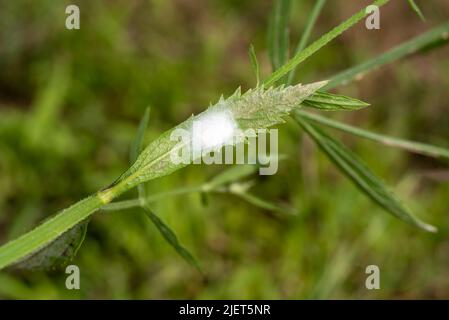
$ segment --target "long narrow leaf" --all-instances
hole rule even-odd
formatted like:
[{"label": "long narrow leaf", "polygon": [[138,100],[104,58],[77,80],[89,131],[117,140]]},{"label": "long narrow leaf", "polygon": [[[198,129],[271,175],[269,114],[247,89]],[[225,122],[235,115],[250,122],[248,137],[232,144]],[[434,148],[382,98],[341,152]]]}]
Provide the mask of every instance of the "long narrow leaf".
[{"label": "long narrow leaf", "polygon": [[360,159],[343,145],[326,134],[318,128],[308,122],[297,115],[295,118],[298,123],[317,144],[320,148],[339,169],[361,190],[376,203],[393,215],[402,220],[423,230],[430,232],[436,232],[436,228],[421,221],[412,214],[395,196],[371,170],[364,165]]},{"label": "long narrow leaf", "polygon": [[0,270],[9,265],[30,256],[46,246],[70,229],[90,216],[94,212],[100,208],[104,203],[97,193],[80,201],[68,208],[60,212],[51,218],[47,220],[29,232],[16,239],[11,241],[0,247]]},{"label": "long narrow leaf", "polygon": [[202,273],[203,272],[200,266],[197,261],[194,257],[185,247],[181,245],[175,233],[171,229],[168,225],[165,224],[163,220],[154,213],[148,206],[144,206],[144,211],[147,216],[153,223],[160,232],[165,239],[176,251],[184,260],[193,266]]},{"label": "long narrow leaf", "polygon": [[63,234],[47,246],[44,248],[34,253],[24,260],[13,266],[20,269],[45,270],[59,268],[57,267],[62,267],[71,261],[81,246],[85,238],[89,221],[89,218],[88,218]]},{"label": "long narrow leaf", "polygon": [[258,61],[257,56],[255,52],[254,46],[251,43],[248,53],[251,65],[256,78],[256,87],[258,87],[260,83],[260,70]]},{"label": "long narrow leaf", "polygon": [[[169,244],[175,249],[178,254],[190,264],[202,272],[202,271],[198,263],[191,253],[183,246],[179,242],[175,232],[159,217],[153,212],[147,204],[148,198],[147,200],[144,184],[140,184],[138,187],[139,196],[138,201],[141,207],[143,208],[146,215],[151,221]],[[150,113],[150,109],[147,108],[141,121],[140,122],[136,136],[132,146],[130,155],[131,165],[136,160],[142,149],[144,136],[147,128]]]},{"label": "long narrow leaf", "polygon": [[269,53],[272,65],[276,69],[285,63],[288,57],[289,38],[288,31],[288,20],[290,8],[290,0],[274,0],[274,8],[272,11],[272,15],[270,19],[268,34],[269,38],[268,40],[269,46]]},{"label": "long narrow leaf", "polygon": [[411,152],[433,157],[445,159],[449,160],[449,149],[418,142],[393,137],[386,135],[380,134],[349,125],[314,114],[300,110],[298,110],[297,114],[304,118],[329,127],[347,132],[357,136],[371,140],[388,146],[400,148]]},{"label": "long narrow leaf", "polygon": [[422,12],[419,7],[415,2],[414,0],[408,0],[408,2],[411,7],[416,14],[420,17],[422,21],[425,21],[425,18]]},{"label": "long narrow leaf", "polygon": [[[337,37],[342,34],[342,33],[367,16],[366,8],[363,9],[330,31],[314,42],[305,49],[297,54],[291,59],[284,64],[274,72],[264,81],[264,86],[268,87],[272,85],[277,81],[287,74],[324,46]],[[390,0],[377,0],[373,2],[373,5],[382,6],[386,4]]]},{"label": "long narrow leaf", "polygon": [[365,74],[379,67],[397,60],[401,58],[415,53],[430,47],[434,48],[441,45],[449,43],[449,22],[446,23],[434,28],[427,32],[397,46],[381,55],[377,56],[370,60],[356,66],[350,68],[331,77],[328,84],[323,89],[328,90],[334,88],[340,85],[348,83],[356,78],[360,78]]}]

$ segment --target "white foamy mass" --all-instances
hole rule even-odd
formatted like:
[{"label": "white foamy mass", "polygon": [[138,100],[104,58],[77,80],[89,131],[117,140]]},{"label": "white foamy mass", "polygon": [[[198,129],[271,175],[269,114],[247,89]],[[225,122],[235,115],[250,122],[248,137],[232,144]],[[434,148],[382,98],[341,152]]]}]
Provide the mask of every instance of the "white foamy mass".
[{"label": "white foamy mass", "polygon": [[234,136],[237,132],[238,126],[232,114],[229,110],[209,110],[193,121],[192,142],[194,152],[203,151],[216,150],[227,144],[231,143]]}]

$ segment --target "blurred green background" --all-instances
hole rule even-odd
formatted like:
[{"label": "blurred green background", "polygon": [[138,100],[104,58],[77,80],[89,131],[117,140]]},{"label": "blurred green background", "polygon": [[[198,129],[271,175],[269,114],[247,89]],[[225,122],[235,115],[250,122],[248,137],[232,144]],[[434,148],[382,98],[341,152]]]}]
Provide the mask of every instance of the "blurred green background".
[{"label": "blurred green background", "polygon": [[[280,128],[280,152],[289,156],[280,165],[278,174],[268,177],[254,175],[256,185],[251,192],[271,201],[296,207],[297,217],[274,215],[230,195],[212,195],[204,206],[198,194],[175,197],[159,201],[152,207],[176,232],[181,242],[195,254],[206,272],[205,278],[178,256],[140,210],[98,212],[91,221],[85,242],[73,261],[81,269],[81,290],[66,290],[64,269],[32,272],[0,271],[0,298],[166,299],[171,298],[297,299],[304,298],[449,298],[449,171],[445,163],[391,149],[330,130],[360,155],[375,172],[383,177],[418,216],[440,228],[440,233],[430,234],[417,230],[385,213],[358,191],[317,149],[292,121]],[[247,56],[249,44],[254,43],[264,76],[270,72],[265,42],[271,2],[254,0],[210,1],[201,0],[105,1],[0,0],[0,243],[15,238],[58,210],[109,184],[127,168],[129,149],[146,106],[152,107],[147,142],[217,100],[221,94],[230,95],[240,84],[245,90],[256,84]],[[369,102],[372,106],[362,111],[326,115],[376,131],[448,147],[449,130],[449,51],[446,47],[381,68],[355,83],[340,88],[336,91]],[[368,59],[448,19],[449,4],[446,0],[420,1],[428,22],[422,23],[404,1],[394,1],[381,10],[381,30],[367,31],[362,22],[307,61],[297,72],[297,80],[305,83],[322,80],[341,70]],[[223,166],[190,166],[167,177],[148,183],[148,190],[158,192],[200,184],[222,170]],[[345,19],[370,1],[328,1],[313,33],[314,39]],[[297,42],[314,1],[293,1],[290,35],[293,42]],[[372,264],[379,265],[381,272],[381,290],[365,289],[365,267]],[[81,12],[81,30],[67,30],[65,9],[68,4],[78,4]],[[135,197],[135,193],[128,193],[125,198]]]}]

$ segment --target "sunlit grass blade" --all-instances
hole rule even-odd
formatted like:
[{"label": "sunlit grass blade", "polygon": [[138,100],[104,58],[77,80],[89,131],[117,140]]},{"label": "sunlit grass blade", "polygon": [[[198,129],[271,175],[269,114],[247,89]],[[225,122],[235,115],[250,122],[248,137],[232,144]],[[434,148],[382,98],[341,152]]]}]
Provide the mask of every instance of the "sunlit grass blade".
[{"label": "sunlit grass blade", "polygon": [[175,233],[165,224],[163,220],[156,215],[149,207],[147,204],[143,208],[146,214],[160,232],[164,238],[176,251],[183,259],[193,266],[199,271],[203,273],[202,269],[194,257],[185,247],[181,245]]},{"label": "sunlit grass blade", "polygon": [[375,69],[384,65],[395,61],[401,58],[415,53],[430,47],[434,48],[449,42],[449,21],[423,34],[413,38],[374,58],[337,74],[330,78],[329,82],[324,89],[328,90],[341,85],[346,84],[355,79],[361,79],[363,75]]},{"label": "sunlit grass blade", "polygon": [[254,46],[251,43],[248,53],[251,65],[256,78],[256,87],[258,87],[260,83],[260,69],[256,53],[255,52]]},{"label": "sunlit grass blade", "polygon": [[272,13],[270,17],[268,35],[268,45],[269,54],[271,62],[275,69],[279,68],[280,66],[284,64],[288,57],[289,42],[288,25],[290,6],[290,0],[275,0],[273,4],[274,6]]},{"label": "sunlit grass blade", "polygon": [[393,137],[386,135],[380,134],[345,124],[341,122],[329,119],[325,117],[300,110],[298,110],[297,114],[304,118],[329,127],[350,133],[354,135],[374,141],[388,146],[400,148],[411,152],[428,156],[449,160],[449,149],[423,143]]},{"label": "sunlit grass blade", "polygon": [[304,120],[298,114],[295,118],[298,123],[335,165],[362,191],[377,204],[393,215],[402,220],[423,230],[431,232],[436,232],[436,228],[421,221],[412,214],[396,197],[370,169],[364,165],[360,159],[342,144],[326,134],[320,129]]},{"label": "sunlit grass blade", "polygon": [[[323,7],[327,0],[316,0],[315,6],[310,14],[303,32],[299,42],[293,55],[295,55],[302,51],[306,46],[309,40],[311,33],[321,11]],[[295,76],[296,71],[296,67],[289,72],[288,77],[287,84],[291,84]]]},{"label": "sunlit grass blade", "polygon": [[408,0],[408,2],[415,13],[420,17],[422,21],[425,21],[425,18],[421,10],[417,4],[416,4],[414,0]]},{"label": "sunlit grass blade", "polygon": [[345,96],[341,95],[332,94],[324,92],[318,91],[302,103],[305,106],[328,111],[351,110],[357,110],[369,106],[369,104],[359,100]]},{"label": "sunlit grass blade", "polygon": [[[363,9],[330,31],[314,42],[306,48],[297,54],[291,59],[284,64],[275,71],[264,81],[263,85],[266,87],[273,85],[277,81],[287,74],[301,63],[311,56],[324,46],[334,39],[340,35],[345,31],[354,25],[367,16],[366,8]],[[384,5],[390,0],[377,0],[372,3],[380,7]]]}]

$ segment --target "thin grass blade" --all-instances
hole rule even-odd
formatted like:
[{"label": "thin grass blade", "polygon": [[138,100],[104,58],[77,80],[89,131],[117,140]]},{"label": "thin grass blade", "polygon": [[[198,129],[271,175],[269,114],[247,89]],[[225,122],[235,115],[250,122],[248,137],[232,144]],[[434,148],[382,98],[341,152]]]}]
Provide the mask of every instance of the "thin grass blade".
[{"label": "thin grass blade", "polygon": [[[294,55],[299,54],[306,46],[309,40],[311,33],[316,22],[323,7],[327,0],[317,0],[313,9],[306,23],[304,31],[296,48]],[[296,71],[296,67],[289,72],[288,77],[287,84],[291,84],[295,76]]]},{"label": "thin grass blade", "polygon": [[396,217],[416,227],[429,232],[436,232],[436,228],[423,222],[414,216],[396,197],[384,184],[369,168],[365,166],[359,158],[343,145],[326,134],[321,130],[308,122],[297,115],[295,118],[298,123],[335,165],[362,191],[377,204]]},{"label": "thin grass blade", "polygon": [[411,7],[416,14],[420,17],[422,21],[424,21],[426,20],[421,10],[417,4],[416,4],[414,0],[408,0],[408,2]]},{"label": "thin grass blade", "polygon": [[299,110],[295,113],[303,118],[336,129],[364,138],[383,144],[387,146],[396,147],[415,153],[437,158],[449,160],[449,149],[414,141],[397,138],[362,129],[352,126],[315,114]]},{"label": "thin grass blade", "polygon": [[435,48],[448,43],[449,41],[449,22],[448,22],[434,28],[427,32],[399,45],[388,51],[374,58],[359,65],[350,68],[335,75],[330,79],[328,84],[324,88],[325,91],[348,83],[356,79],[360,79],[369,72],[384,65],[395,61],[401,58],[424,50],[428,48]]},{"label": "thin grass blade", "polygon": [[202,269],[197,261],[194,257],[185,247],[181,245],[176,235],[168,225],[146,205],[143,207],[144,211],[147,216],[157,228],[164,238],[176,251],[183,259],[202,273],[203,273]]},{"label": "thin grass blade", "polygon": [[[368,13],[364,7],[363,9],[330,31],[314,42],[305,49],[301,51],[275,71],[264,81],[263,85],[267,87],[271,86],[295,68],[301,63],[311,56],[324,46],[334,39],[340,35],[345,31],[366,17]],[[380,7],[384,5],[390,1],[388,0],[375,0],[372,4]]]},{"label": "thin grass blade", "polygon": [[260,70],[258,61],[257,56],[255,52],[254,46],[251,43],[248,53],[251,65],[256,78],[256,87],[258,87],[260,83]]},{"label": "thin grass blade", "polygon": [[276,69],[283,65],[288,58],[289,38],[288,29],[288,25],[290,6],[290,0],[275,0],[273,4],[274,6],[271,17],[270,17],[268,34],[269,54],[271,62],[275,69]]}]

